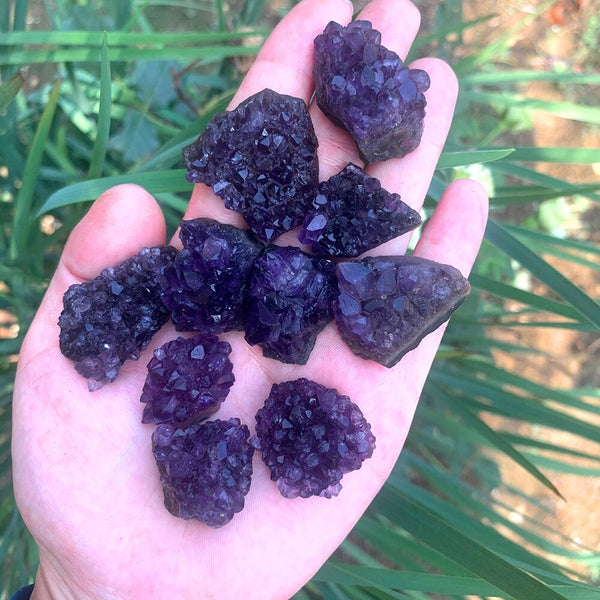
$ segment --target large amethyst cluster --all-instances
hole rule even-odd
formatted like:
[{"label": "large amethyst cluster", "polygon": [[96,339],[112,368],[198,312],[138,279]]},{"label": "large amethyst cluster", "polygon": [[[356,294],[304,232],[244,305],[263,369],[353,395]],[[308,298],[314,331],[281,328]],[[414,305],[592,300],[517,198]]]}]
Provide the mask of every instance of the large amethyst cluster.
[{"label": "large amethyst cluster", "polygon": [[252,234],[244,230],[208,219],[182,220],[179,236],[184,246],[172,264],[165,268],[159,279],[162,300],[170,310],[173,322],[178,331],[202,331],[216,334],[227,331],[244,329],[244,297],[253,264],[264,248],[263,244],[257,241]]},{"label": "large amethyst cluster", "polygon": [[323,33],[314,40],[314,63],[313,74],[316,90],[316,101],[321,110],[337,125],[348,131],[355,138],[361,158],[368,163],[406,155],[417,147],[422,135],[426,101],[423,94],[430,86],[429,76],[424,70],[406,68],[398,55],[381,45],[381,34],[367,21],[355,20],[345,27],[334,22],[329,23]]},{"label": "large amethyst cluster", "polygon": [[199,138],[183,150],[188,180],[194,183],[202,182],[212,187],[215,193],[224,199],[226,207],[240,212],[253,232],[262,240],[270,241],[300,224],[314,195],[318,182],[317,140],[307,107],[303,100],[265,89],[243,102],[234,110],[219,114],[212,118]]},{"label": "large amethyst cluster", "polygon": [[367,257],[360,261],[337,263],[339,294],[334,306],[336,323],[344,340],[357,355],[380,363],[388,367],[395,365],[407,352],[415,348],[426,335],[441,325],[464,300],[470,291],[469,283],[456,268],[415,256],[392,256],[388,257]]},{"label": "large amethyst cluster", "polygon": [[165,344],[156,350],[148,366],[148,374],[142,392],[141,401],[146,404],[142,419],[143,423],[168,423],[178,425],[185,425],[197,420],[203,419],[214,413],[225,399],[234,381],[233,366],[229,358],[231,347],[229,343],[222,341],[215,335],[201,333],[191,338],[180,337]]},{"label": "large amethyst cluster", "polygon": [[168,319],[169,312],[160,300],[160,290],[156,281],[159,273],[174,260],[176,252],[174,248],[162,246],[142,249],[139,253],[116,266],[104,269],[98,277],[84,283],[71,285],[63,296],[63,310],[59,318],[60,333],[59,338],[61,353],[75,363],[76,370],[88,380],[89,389],[94,390],[115,379],[122,364],[128,359],[137,360],[154,335]]},{"label": "large amethyst cluster", "polygon": [[339,395],[335,389],[327,388],[317,383],[303,378],[295,380],[274,385],[264,405],[257,413],[256,437],[250,442],[262,452],[263,460],[271,471],[271,479],[277,482],[277,487],[285,498],[320,496],[328,498],[337,496],[342,487],[340,481],[344,474],[360,468],[364,460],[371,457],[375,446],[375,438],[371,432],[371,428],[358,407],[347,396]]},{"label": "large amethyst cluster", "polygon": [[264,355],[288,363],[305,364],[314,345],[317,335],[333,317],[332,305],[337,292],[337,287],[334,264],[329,260],[310,255],[294,247],[282,247],[271,245],[256,261],[248,291],[245,341],[253,345],[258,344],[262,347]]},{"label": "large amethyst cluster", "polygon": [[253,447],[248,443],[249,429],[236,418],[225,420],[216,420],[199,423],[184,429],[165,424],[159,425],[152,436],[153,453],[159,469],[167,509],[173,514],[185,519],[195,518],[214,528],[227,524],[244,506],[245,497],[251,485]]},{"label": "large amethyst cluster", "polygon": [[390,193],[383,189],[379,180],[370,176],[358,166],[349,164],[339,173],[319,185],[318,194],[313,201],[312,206],[305,218],[298,237],[303,244],[310,245],[312,250],[317,254],[341,257],[355,257],[383,243],[418,227],[421,222],[420,214],[403,202],[398,194]]}]

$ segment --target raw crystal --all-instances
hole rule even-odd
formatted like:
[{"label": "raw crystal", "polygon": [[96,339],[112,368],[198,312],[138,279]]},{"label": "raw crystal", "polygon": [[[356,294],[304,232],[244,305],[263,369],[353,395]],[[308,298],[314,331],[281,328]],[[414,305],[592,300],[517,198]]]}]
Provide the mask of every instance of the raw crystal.
[{"label": "raw crystal", "polygon": [[329,23],[322,34],[315,38],[313,75],[316,88],[316,101],[321,110],[337,125],[347,130],[356,140],[361,158],[368,163],[406,155],[418,146],[422,135],[426,101],[423,93],[429,88],[430,80],[426,72],[418,69],[407,69],[398,55],[381,45],[381,35],[368,21],[356,20],[345,27],[333,22]]},{"label": "raw crystal", "polygon": [[216,194],[224,199],[226,207],[240,212],[253,232],[261,239],[269,241],[300,224],[316,192],[318,180],[317,140],[306,104],[302,99],[276,93],[268,88],[243,101],[235,110],[219,114],[212,118],[198,140],[183,149],[183,156],[186,164],[188,180],[194,183],[201,182],[211,186]]},{"label": "raw crystal", "polygon": [[470,291],[469,283],[456,268],[415,256],[390,256],[386,257],[368,257],[358,261],[337,263],[339,295],[334,305],[335,319],[341,335],[355,354],[390,367],[394,365],[409,351],[415,348],[426,335],[441,325],[462,302]]},{"label": "raw crystal", "polygon": [[229,358],[231,346],[214,335],[202,333],[190,338],[180,337],[163,345],[154,351],[154,355],[148,365],[148,374],[142,391],[141,400],[145,405],[142,422],[147,423],[166,423],[180,426],[189,424],[195,420],[204,419],[214,413],[225,399],[234,381],[233,366]]},{"label": "raw crystal", "polygon": [[271,471],[271,479],[276,482],[281,494],[288,498],[318,496],[329,498],[338,494],[342,487],[340,481],[344,474],[360,468],[364,460],[371,457],[375,446],[375,438],[368,423],[358,407],[346,396],[338,394],[337,390],[328,388],[303,378],[274,385],[264,405],[256,414],[256,434],[250,442],[262,453],[262,458]]},{"label": "raw crystal", "polygon": [[356,257],[364,252],[417,227],[421,222],[420,214],[403,202],[398,194],[388,192],[382,188],[379,180],[370,176],[358,166],[349,163],[344,170],[320,184],[318,193],[298,235],[299,240],[304,244],[310,245],[314,253],[340,257]]},{"label": "raw crystal", "polygon": [[314,345],[317,335],[333,317],[332,304],[337,291],[334,263],[326,259],[312,256],[295,247],[269,246],[256,262],[250,281],[247,298],[246,340],[250,345],[260,344],[264,355],[288,363],[305,364]]},{"label": "raw crystal", "polygon": [[182,221],[179,235],[184,247],[178,254],[173,264],[166,268],[159,282],[162,289],[162,300],[171,311],[173,323],[178,331],[201,331],[215,334],[227,331],[243,329],[245,320],[243,309],[243,300],[253,263],[265,247],[247,231],[204,218]]},{"label": "raw crystal", "polygon": [[159,425],[152,436],[153,453],[159,469],[166,507],[173,515],[186,519],[195,518],[214,528],[227,524],[244,506],[245,497],[251,485],[253,447],[248,443],[249,429],[236,418],[225,420],[206,421],[195,424],[186,429],[166,424]]},{"label": "raw crystal", "polygon": [[173,247],[159,247],[143,248],[139,253],[116,266],[104,269],[98,277],[86,282],[70,286],[63,296],[63,309],[58,322],[60,328],[59,341],[61,352],[75,363],[75,369],[88,380],[89,390],[94,390],[115,379],[122,364],[128,359],[138,360],[141,351],[147,346],[153,336],[168,319],[169,312],[160,299],[160,290],[156,282],[162,270],[173,261],[176,251]]}]

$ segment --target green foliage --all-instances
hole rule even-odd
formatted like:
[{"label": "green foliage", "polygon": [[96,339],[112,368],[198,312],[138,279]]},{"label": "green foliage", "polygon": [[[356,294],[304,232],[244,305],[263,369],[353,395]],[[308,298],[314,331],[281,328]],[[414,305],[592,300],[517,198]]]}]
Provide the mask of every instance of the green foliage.
[{"label": "green foliage", "polygon": [[[472,27],[485,27],[489,17],[464,23],[459,0],[441,2],[434,31],[416,42],[413,57],[429,49],[455,65],[462,86],[455,121],[424,206],[431,212],[449,180],[466,175],[479,178],[490,192],[492,213],[471,282],[474,293],[452,319],[427,384],[408,443],[387,484],[341,548],[297,596],[297,600],[496,597],[519,600],[596,599],[597,589],[573,576],[573,565],[588,569],[590,583],[600,567],[600,556],[590,548],[573,549],[561,534],[550,535],[536,518],[528,517],[517,523],[507,517],[511,509],[491,491],[504,488],[538,511],[549,511],[534,498],[501,480],[497,457],[509,457],[523,477],[534,478],[554,494],[562,494],[552,483],[552,471],[600,476],[600,453],[536,437],[535,426],[568,433],[593,443],[599,441],[597,390],[560,389],[534,382],[495,364],[493,350],[532,355],[542,351],[498,339],[497,329],[543,326],[599,333],[600,306],[569,279],[568,270],[554,268],[543,256],[554,256],[597,272],[599,248],[584,238],[570,238],[560,224],[566,197],[598,202],[598,186],[561,180],[535,170],[533,162],[590,164],[600,162],[600,150],[580,148],[544,148],[503,144],[501,136],[530,129],[532,110],[587,122],[600,123],[599,109],[574,103],[545,101],[525,95],[524,84],[534,79],[575,86],[599,85],[598,74],[510,70],[501,66],[521,26],[537,17],[534,13],[482,50],[468,49],[461,41]],[[191,186],[183,179],[179,149],[194,139],[212,115],[224,109],[240,80],[239,57],[256,54],[266,27],[264,0],[246,0],[231,23],[226,0],[198,1],[191,9],[186,3],[125,0],[99,3],[58,0],[44,4],[49,27],[43,31],[25,31],[27,0],[13,0],[0,9],[0,367],[0,599],[33,576],[37,552],[16,510],[10,484],[10,430],[12,385],[18,351],[67,236],[94,197],[118,182],[135,182],[148,188],[159,200],[173,230],[185,208]],[[25,93],[23,64],[39,70],[43,83]],[[522,288],[519,275],[525,273],[546,291]],[[500,428],[490,426],[487,415],[510,419]],[[508,217],[517,206],[529,216],[520,222]],[[531,427],[513,430],[510,422]]]}]

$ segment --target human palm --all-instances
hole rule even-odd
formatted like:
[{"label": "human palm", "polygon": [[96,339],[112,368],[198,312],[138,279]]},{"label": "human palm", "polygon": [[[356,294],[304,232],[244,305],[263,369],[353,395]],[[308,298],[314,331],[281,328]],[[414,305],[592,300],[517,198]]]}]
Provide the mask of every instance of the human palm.
[{"label": "human palm", "polygon": [[[116,381],[93,393],[59,351],[57,319],[62,309],[62,295],[68,286],[96,276],[103,267],[120,262],[144,246],[164,243],[165,227],[160,208],[146,192],[135,186],[120,186],[106,192],[72,233],[56,273],[23,345],[15,389],[13,442],[14,482],[19,508],[40,549],[40,564],[33,598],[122,599],[203,598],[287,599],[312,575],[348,533],[386,479],[402,447],[443,328],[429,335],[393,369],[356,357],[341,340],[333,323],[320,334],[307,365],[287,365],[262,356],[260,348],[248,346],[239,331],[221,335],[230,343],[236,381],[217,417],[237,416],[252,429],[255,414],[275,382],[305,377],[336,389],[359,405],[377,438],[377,449],[360,470],[344,476],[339,497],[286,500],[280,495],[264,464],[255,456],[253,481],[244,508],[227,526],[214,530],[199,522],[177,519],[164,508],[162,489],[151,449],[152,426],[141,424],[142,404],[138,401],[152,349],[178,335],[170,324],[164,327],[138,361],[124,364]],[[344,0],[303,0],[282,22],[268,40],[231,105],[266,87],[310,101],[312,40],[330,20],[349,22],[353,8]],[[456,79],[446,64],[425,58],[414,65],[427,70],[431,79],[423,138],[420,147],[405,158],[372,165],[367,171],[417,209],[423,201],[451,120],[457,90]],[[418,243],[415,254],[455,265],[466,275],[479,246],[486,217],[485,195],[478,185],[466,179],[450,185]],[[384,45],[404,56],[419,26],[419,12],[406,0],[375,0],[360,14],[382,32]],[[327,179],[350,162],[360,163],[354,143],[313,105],[310,110],[318,137],[321,179]],[[196,185],[186,217],[203,216],[243,226],[240,216],[224,208],[221,201],[204,185]],[[377,249],[376,254],[403,254],[409,238],[404,236]],[[286,234],[277,243],[296,243],[293,234]]]}]

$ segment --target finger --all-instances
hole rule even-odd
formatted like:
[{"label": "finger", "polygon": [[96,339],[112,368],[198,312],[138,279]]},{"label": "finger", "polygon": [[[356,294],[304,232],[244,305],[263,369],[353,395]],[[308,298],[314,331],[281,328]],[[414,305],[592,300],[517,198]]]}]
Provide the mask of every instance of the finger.
[{"label": "finger", "polygon": [[[313,39],[321,32],[330,20],[347,23],[352,17],[352,5],[346,0],[305,0],[293,8],[271,33],[230,104],[229,109],[235,108],[245,99],[267,87],[281,93],[304,99],[307,104],[313,92],[312,65]],[[194,188],[185,218],[208,217],[244,228],[244,221],[241,215],[224,207],[222,199],[218,198],[209,187],[203,184],[197,184]]]},{"label": "finger", "polygon": [[[488,212],[488,200],[486,192],[480,184],[472,180],[465,179],[453,182],[446,190],[425,229],[415,249],[414,255],[457,267],[466,278],[469,274],[480,247],[486,225]],[[403,371],[408,372],[426,373],[434,357],[446,326],[446,323],[422,340],[417,350],[409,353],[403,358],[400,364]],[[425,376],[416,382],[420,390],[424,382]]]},{"label": "finger", "polygon": [[[370,21],[373,25],[382,35],[382,44],[387,48],[397,53],[401,58],[405,57],[417,34],[420,24],[420,14],[416,6],[407,0],[375,0],[367,5],[363,11],[359,14],[358,19]],[[311,106],[311,115],[319,140],[320,179],[324,180],[339,172],[350,162],[357,164],[362,164],[355,143],[349,134],[333,124],[320,110],[314,102]]]},{"label": "finger", "polygon": [[138,252],[144,246],[151,246],[165,243],[165,224],[161,208],[150,194],[137,185],[128,184],[114,187],[102,194],[92,206],[87,214],[73,230],[66,244],[58,269],[67,271],[73,279],[83,281],[97,276],[102,269],[108,266],[115,265]]}]

